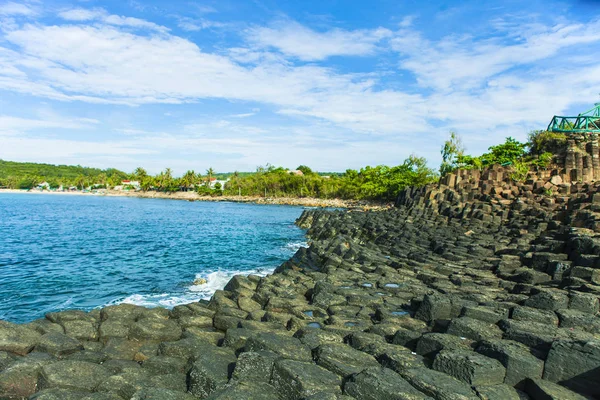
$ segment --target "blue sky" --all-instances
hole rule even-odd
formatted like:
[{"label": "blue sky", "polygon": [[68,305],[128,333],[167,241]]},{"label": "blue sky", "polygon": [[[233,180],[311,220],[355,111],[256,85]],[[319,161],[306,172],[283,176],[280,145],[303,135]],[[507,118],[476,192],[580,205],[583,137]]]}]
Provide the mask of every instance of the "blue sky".
[{"label": "blue sky", "polygon": [[471,154],[480,154],[509,135],[524,141],[529,130],[545,128],[554,114],[575,114],[591,108],[600,98],[600,2],[596,1],[378,1],[282,1],[278,0],[162,1],[7,1],[0,0],[0,157],[4,159],[119,168],[130,172],[139,165],[154,173],[170,166],[178,175],[191,168],[201,172],[211,166],[218,171],[249,171],[267,163],[293,168],[303,163],[323,172],[380,164],[397,165],[412,153],[426,157],[433,167],[439,163],[439,149],[451,130],[458,131]]}]

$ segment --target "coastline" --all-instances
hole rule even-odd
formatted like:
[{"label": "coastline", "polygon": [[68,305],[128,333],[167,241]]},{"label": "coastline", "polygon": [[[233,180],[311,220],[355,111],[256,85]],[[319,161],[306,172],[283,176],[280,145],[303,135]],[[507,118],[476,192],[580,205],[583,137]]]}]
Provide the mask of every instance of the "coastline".
[{"label": "coastline", "polygon": [[106,190],[94,192],[69,191],[61,192],[33,190],[7,189],[0,189],[0,194],[6,193],[19,194],[48,195],[69,195],[92,196],[123,197],[130,197],[160,199],[195,201],[252,203],[257,204],[282,205],[327,208],[340,208],[370,210],[379,210],[391,208],[392,204],[363,200],[324,199],[314,198],[265,197],[253,196],[201,196],[194,192],[181,192],[167,193],[152,191],[124,191]]}]

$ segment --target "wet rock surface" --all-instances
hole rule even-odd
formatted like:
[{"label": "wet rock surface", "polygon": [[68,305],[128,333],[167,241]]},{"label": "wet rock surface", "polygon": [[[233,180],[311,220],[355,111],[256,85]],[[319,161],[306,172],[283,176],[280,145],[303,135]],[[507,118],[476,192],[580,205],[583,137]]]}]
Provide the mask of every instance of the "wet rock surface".
[{"label": "wet rock surface", "polygon": [[394,209],[366,212],[308,210],[297,220],[299,226],[306,228],[311,247],[301,249],[270,276],[234,277],[222,291],[217,291],[210,301],[179,306],[171,310],[118,305],[87,313],[75,310],[51,313],[44,319],[21,325],[0,321],[0,399],[290,399],[600,399],[600,305],[600,209],[597,204],[599,186],[562,183],[540,192],[533,183],[463,178],[462,183],[402,191]]}]

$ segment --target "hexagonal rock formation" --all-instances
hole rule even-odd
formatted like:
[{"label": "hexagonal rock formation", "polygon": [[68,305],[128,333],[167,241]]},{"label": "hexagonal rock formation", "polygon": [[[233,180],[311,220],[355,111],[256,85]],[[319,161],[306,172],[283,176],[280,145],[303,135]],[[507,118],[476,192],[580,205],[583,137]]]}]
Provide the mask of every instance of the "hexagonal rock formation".
[{"label": "hexagonal rock formation", "polygon": [[504,178],[507,171],[496,169],[481,174],[455,176],[451,186],[433,186],[401,192],[395,209],[373,212],[306,210],[296,223],[306,229],[311,246],[300,250],[271,276],[236,276],[208,302],[193,303],[168,310],[119,305],[89,312],[73,310],[47,314],[46,318],[22,325],[0,321],[0,399],[131,399],[260,399],[268,400],[323,399],[522,399],[578,399],[600,397],[600,322],[599,318],[600,262],[600,186],[562,183],[548,184],[536,181],[516,183]]}]

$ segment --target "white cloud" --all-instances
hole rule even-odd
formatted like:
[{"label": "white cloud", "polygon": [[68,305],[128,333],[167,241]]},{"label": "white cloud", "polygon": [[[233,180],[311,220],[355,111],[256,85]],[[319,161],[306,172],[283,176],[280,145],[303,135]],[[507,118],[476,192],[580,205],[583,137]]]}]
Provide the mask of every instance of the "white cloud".
[{"label": "white cloud", "polygon": [[63,118],[43,119],[30,119],[4,115],[0,115],[0,136],[10,136],[24,133],[33,130],[58,128],[65,129],[80,129],[88,127],[92,124],[96,124],[100,121],[93,119],[83,118],[67,119]]},{"label": "white cloud", "polygon": [[170,29],[151,22],[136,18],[109,14],[103,9],[96,8],[94,9],[87,9],[77,8],[61,11],[58,15],[63,19],[70,21],[74,21],[81,22],[86,21],[99,20],[110,25],[153,30],[159,32],[166,32]]},{"label": "white cloud", "polygon": [[73,21],[87,21],[97,19],[103,17],[108,13],[102,9],[86,9],[78,8],[76,9],[71,9],[62,11],[58,13],[59,17],[66,20]]},{"label": "white cloud", "polygon": [[187,17],[178,17],[177,20],[178,21],[177,25],[182,29],[189,32],[194,32],[199,31],[204,29],[215,28],[221,28],[225,26],[225,24],[214,21],[203,19],[195,19]]},{"label": "white cloud", "polygon": [[[124,17],[110,18],[107,12],[89,18],[84,14],[66,14],[73,20],[95,21],[92,25],[78,24],[47,26],[41,24],[20,26],[4,35],[11,48],[0,46],[0,89],[57,100],[136,105],[159,103],[174,104],[216,99],[267,104],[282,118],[304,124],[309,133],[298,128],[243,125],[239,122],[259,111],[229,115],[232,120],[188,122],[179,134],[149,134],[133,124],[119,131],[137,137],[137,143],[114,144],[127,151],[160,155],[161,166],[183,167],[189,151],[194,159],[210,157],[210,151],[226,155],[225,163],[251,167],[268,162],[279,164],[314,163],[322,169],[339,169],[351,163],[356,167],[375,159],[382,163],[399,163],[412,152],[430,151],[429,157],[438,158],[438,148],[450,128],[456,128],[471,144],[470,152],[482,151],[508,134],[523,139],[527,130],[544,126],[552,115],[578,104],[595,101],[600,80],[600,63],[592,57],[570,57],[568,63],[552,62],[561,52],[582,46],[585,54],[595,54],[600,37],[598,23],[546,26],[510,31],[510,43],[499,33],[487,39],[451,36],[435,41],[428,40],[411,27],[395,33],[379,29],[355,31],[330,30],[321,34],[296,24],[251,29],[252,48],[223,49],[218,53],[203,52],[195,43],[168,33],[149,35],[121,28],[135,23]],[[378,72],[353,74],[297,60],[321,60],[334,55],[370,55],[386,44],[391,35],[394,48],[401,56],[399,72],[415,74],[417,85],[409,77],[391,88]],[[187,156],[171,161],[166,150]],[[131,158],[123,162],[145,165],[142,160]],[[399,76],[384,77],[393,81]]]},{"label": "white cloud", "polygon": [[0,15],[5,16],[32,16],[37,15],[37,11],[32,7],[26,4],[20,3],[10,2],[0,4]]},{"label": "white cloud", "polygon": [[296,57],[303,61],[322,60],[334,56],[365,56],[374,54],[380,41],[391,36],[392,32],[388,29],[380,28],[369,30],[359,30],[351,31],[336,29],[325,32],[316,32],[294,21],[284,20],[271,27],[256,27],[248,30],[248,40],[255,46],[262,48],[274,48],[289,56]]},{"label": "white cloud", "polygon": [[590,24],[557,25],[542,27],[538,25],[522,27],[520,31],[511,30],[510,35],[513,39],[506,44],[504,35],[483,39],[468,37],[447,36],[436,43],[423,38],[418,32],[402,29],[397,36],[391,40],[392,47],[404,56],[400,63],[401,68],[414,72],[420,85],[442,90],[477,87],[493,76],[519,66],[525,66],[555,56],[560,60],[566,60],[562,50],[600,41],[600,20]]}]

